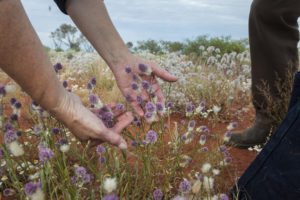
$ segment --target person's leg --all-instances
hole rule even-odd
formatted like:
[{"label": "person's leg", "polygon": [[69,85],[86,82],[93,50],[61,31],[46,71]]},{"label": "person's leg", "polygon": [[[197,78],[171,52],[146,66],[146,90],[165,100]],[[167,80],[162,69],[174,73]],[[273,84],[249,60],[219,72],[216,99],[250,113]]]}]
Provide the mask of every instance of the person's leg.
[{"label": "person's leg", "polygon": [[[234,133],[228,145],[244,148],[258,144],[263,144],[270,131],[271,126],[274,121],[266,109],[278,105],[282,105],[273,109],[284,109],[285,114],[287,106],[284,105],[284,98],[276,86],[276,81],[287,82],[289,78],[288,73],[294,74],[298,67],[298,53],[297,44],[299,40],[299,33],[297,20],[300,14],[300,0],[254,0],[252,4],[249,20],[249,33],[252,69],[252,91],[253,101],[256,111],[256,119],[254,125],[242,133]],[[273,105],[266,105],[270,102],[262,93],[261,89],[265,89],[265,82],[269,88]]]}]

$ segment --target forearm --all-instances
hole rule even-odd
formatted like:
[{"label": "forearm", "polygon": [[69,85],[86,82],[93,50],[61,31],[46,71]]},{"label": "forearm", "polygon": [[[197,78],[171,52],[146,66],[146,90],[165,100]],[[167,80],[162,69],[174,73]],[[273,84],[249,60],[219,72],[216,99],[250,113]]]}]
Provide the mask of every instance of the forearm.
[{"label": "forearm", "polygon": [[111,21],[104,4],[101,0],[68,0],[66,5],[67,11],[70,16],[74,22],[91,43],[97,51],[100,54],[110,67],[118,65],[127,57],[130,53]]},{"label": "forearm", "polygon": [[2,0],[0,3],[0,42],[1,46],[0,51],[0,67],[12,78],[36,101],[41,104],[41,106],[50,111],[55,108],[56,104],[63,98],[65,92],[56,76],[51,63],[42,45],[29,21],[19,0]]}]

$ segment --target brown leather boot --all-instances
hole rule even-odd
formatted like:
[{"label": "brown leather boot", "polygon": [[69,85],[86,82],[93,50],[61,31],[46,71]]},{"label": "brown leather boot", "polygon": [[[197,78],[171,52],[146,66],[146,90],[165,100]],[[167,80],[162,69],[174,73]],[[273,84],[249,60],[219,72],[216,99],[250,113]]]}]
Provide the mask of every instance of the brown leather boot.
[{"label": "brown leather boot", "polygon": [[260,145],[264,144],[271,131],[272,125],[272,120],[268,117],[257,112],[255,121],[253,126],[247,129],[243,132],[242,133],[236,132],[238,133],[232,133],[232,135],[229,141],[225,143],[227,145],[238,148],[247,148],[252,147],[256,145]]}]

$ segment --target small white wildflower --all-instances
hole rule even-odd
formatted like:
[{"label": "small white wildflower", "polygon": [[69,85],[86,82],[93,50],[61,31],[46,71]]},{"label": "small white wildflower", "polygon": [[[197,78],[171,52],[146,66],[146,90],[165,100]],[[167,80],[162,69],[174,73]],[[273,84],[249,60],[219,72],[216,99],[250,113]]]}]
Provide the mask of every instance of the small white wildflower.
[{"label": "small white wildflower", "polygon": [[38,172],[37,172],[34,174],[29,176],[29,180],[34,180],[39,178],[40,174],[39,170]]},{"label": "small white wildflower", "polygon": [[222,107],[219,107],[215,105],[214,105],[212,109],[215,115],[216,115],[220,112],[221,108]]},{"label": "small white wildflower", "polygon": [[64,153],[68,152],[70,148],[70,145],[68,144],[64,144],[60,146],[60,151]]},{"label": "small white wildflower", "polygon": [[6,165],[6,161],[4,160],[2,160],[1,163],[1,167],[4,167]]},{"label": "small white wildflower", "polygon": [[213,169],[212,171],[214,175],[219,175],[220,174],[220,170],[218,169]]},{"label": "small white wildflower", "polygon": [[199,179],[193,184],[192,188],[192,192],[195,194],[198,194],[201,188],[202,184],[202,183]]},{"label": "small white wildflower", "polygon": [[105,191],[108,193],[110,193],[114,191],[117,187],[116,178],[106,178],[104,181],[104,186],[103,186]]},{"label": "small white wildflower", "polygon": [[209,163],[204,163],[201,169],[203,173],[205,173],[209,172],[209,171],[211,168],[211,164]]},{"label": "small white wildflower", "polygon": [[44,200],[44,194],[41,188],[38,188],[34,194],[30,195],[31,200]]},{"label": "small white wildflower", "polygon": [[14,141],[12,142],[6,145],[8,145],[8,148],[13,155],[14,156],[16,157],[24,155],[24,151],[22,147],[19,145],[17,141]]},{"label": "small white wildflower", "polygon": [[14,85],[6,85],[5,88],[6,92],[9,94],[15,93],[16,91],[16,86]]},{"label": "small white wildflower", "polygon": [[5,181],[9,178],[8,177],[4,175],[3,177],[2,175],[1,181]]},{"label": "small white wildflower", "polygon": [[203,183],[205,190],[208,191],[212,190],[214,185],[214,179],[211,177],[204,176]]}]

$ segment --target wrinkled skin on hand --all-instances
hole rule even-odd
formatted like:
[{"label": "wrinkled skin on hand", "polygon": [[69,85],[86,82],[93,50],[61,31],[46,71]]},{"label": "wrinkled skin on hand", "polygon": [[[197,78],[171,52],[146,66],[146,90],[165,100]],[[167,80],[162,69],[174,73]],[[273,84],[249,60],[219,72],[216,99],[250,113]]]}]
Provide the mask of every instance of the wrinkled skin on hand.
[{"label": "wrinkled skin on hand", "polygon": [[[153,90],[156,94],[159,102],[163,104],[165,103],[165,99],[163,95],[158,82],[155,78],[156,76],[164,80],[164,81],[173,82],[177,81],[177,77],[174,76],[164,69],[160,68],[156,63],[140,58],[134,55],[130,55],[132,56],[128,56],[126,61],[124,61],[116,66],[111,67],[116,79],[117,84],[123,95],[129,94],[132,98],[131,105],[135,111],[139,116],[143,116],[144,112],[138,104],[136,98],[137,94],[131,87],[132,82],[134,82],[132,75],[134,73],[138,74],[143,80],[147,81],[152,84]],[[139,70],[138,65],[140,64],[144,64],[151,68],[152,72],[150,76],[144,74]],[[149,94],[143,90],[141,94],[144,101],[149,101]],[[132,72],[129,75],[124,69],[129,66],[132,68]]]},{"label": "wrinkled skin on hand", "polygon": [[57,119],[65,124],[74,135],[78,138],[83,141],[91,140],[91,145],[94,146],[98,144],[103,142],[107,142],[116,146],[122,149],[128,148],[126,142],[121,135],[122,130],[126,127],[132,122],[133,118],[132,113],[128,112],[124,113],[120,113],[117,117],[118,121],[113,128],[106,128],[102,121],[91,111],[86,108],[82,103],[80,99],[77,95],[71,93],[67,93],[63,99],[56,108],[49,112],[55,115]]}]

